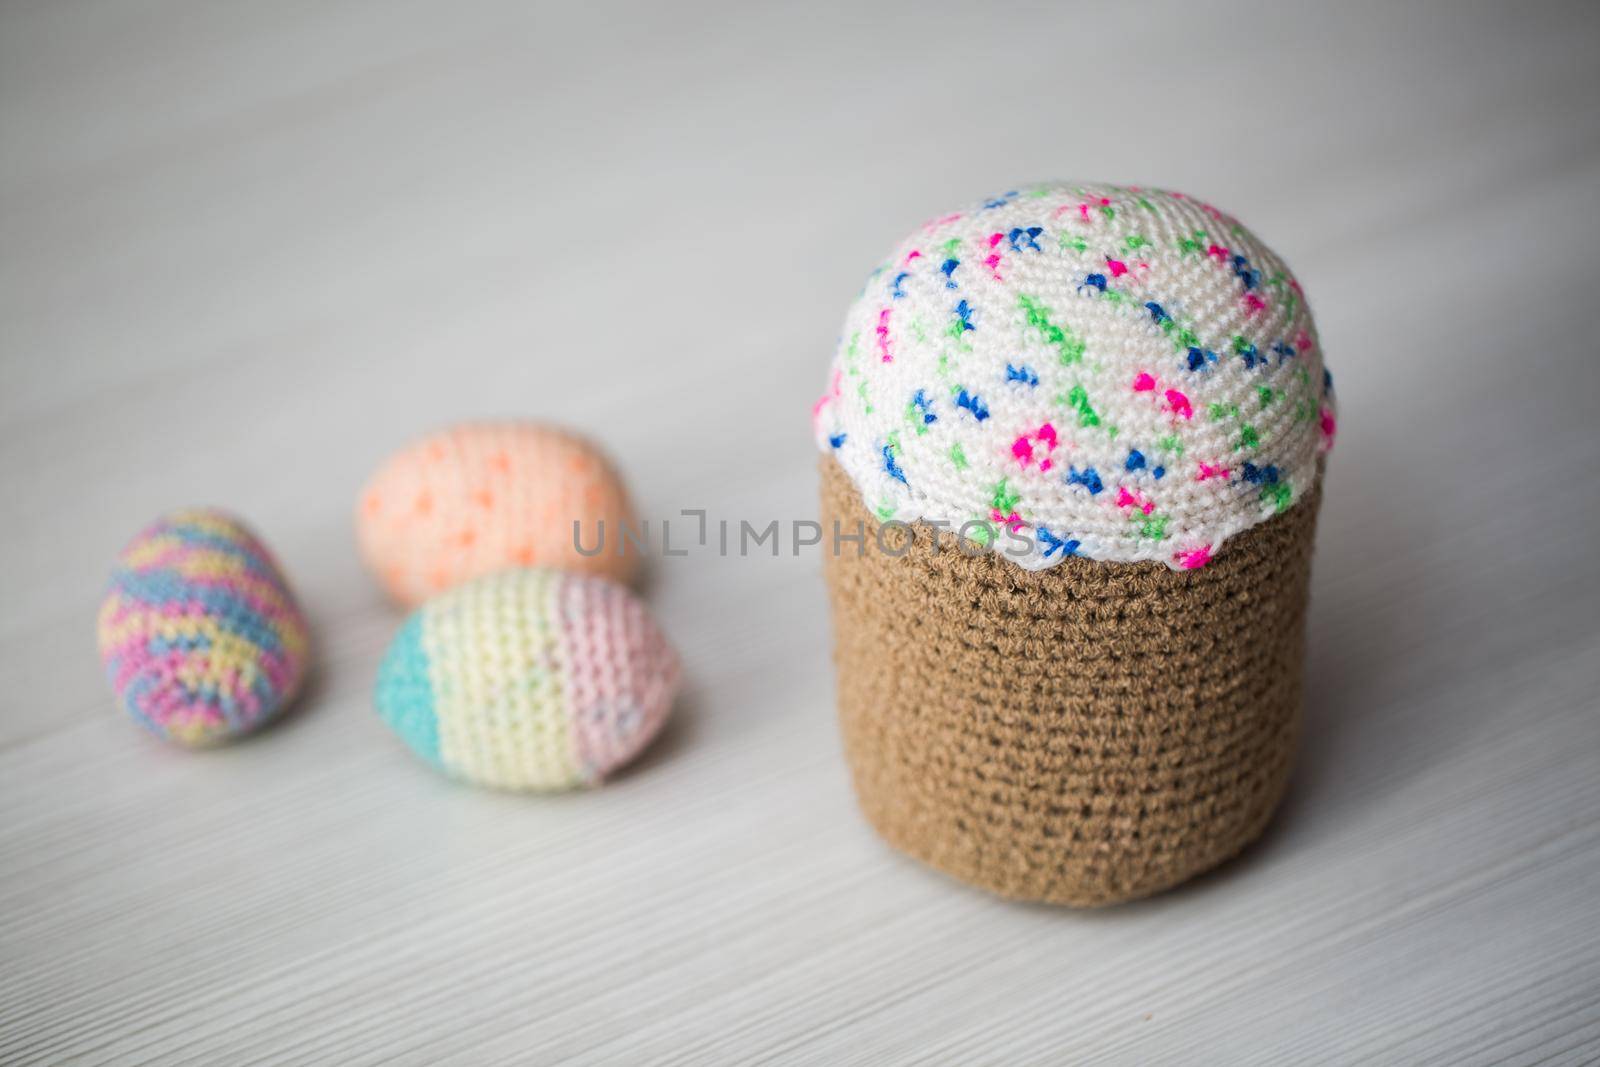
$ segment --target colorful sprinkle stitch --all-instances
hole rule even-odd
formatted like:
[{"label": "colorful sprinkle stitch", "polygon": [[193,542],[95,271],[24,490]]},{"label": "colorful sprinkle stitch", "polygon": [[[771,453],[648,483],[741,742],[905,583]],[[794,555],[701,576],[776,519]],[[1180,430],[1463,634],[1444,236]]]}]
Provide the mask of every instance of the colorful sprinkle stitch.
[{"label": "colorful sprinkle stitch", "polygon": [[[1235,220],[1204,201],[1149,188],[1062,183],[1022,188],[932,221],[889,257],[847,319],[837,366],[859,376],[855,391],[833,387],[818,406],[817,443],[833,452],[867,499],[887,501],[900,519],[928,518],[957,526],[977,514],[1009,530],[1033,533],[1032,553],[1015,560],[1028,569],[1050,566],[1070,556],[1119,561],[1158,560],[1175,568],[1201,567],[1221,551],[1227,538],[1292,506],[1311,487],[1338,425],[1334,400],[1303,292],[1283,261]],[[902,399],[896,411],[867,406],[868,383]],[[879,359],[859,359],[856,337],[876,336]]]}]

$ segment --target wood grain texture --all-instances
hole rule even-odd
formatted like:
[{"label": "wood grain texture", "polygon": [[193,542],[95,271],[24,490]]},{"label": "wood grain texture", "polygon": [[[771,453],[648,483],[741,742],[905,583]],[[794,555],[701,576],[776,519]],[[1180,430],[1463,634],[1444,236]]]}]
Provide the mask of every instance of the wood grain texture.
[{"label": "wood grain texture", "polygon": [[[1600,1058],[1600,583],[1595,294],[1600,288],[1600,21],[1589,4],[1049,8],[586,4],[84,2],[0,7],[0,870],[0,1063],[167,1064],[1583,1063]],[[387,733],[369,707],[376,662],[399,620],[357,565],[350,519],[361,480],[397,444],[460,417],[513,413],[564,419],[606,440],[647,514],[790,520],[816,514],[807,419],[844,308],[875,258],[917,220],[1017,180],[1060,175],[1142,180],[1201,193],[1239,214],[1292,261],[1312,298],[1341,397],[1341,440],[1326,487],[1310,624],[1308,730],[1287,804],[1261,844],[1198,884],[1092,915],[1000,903],[897,859],[860,821],[839,753],[817,556],[661,559],[648,593],[685,658],[690,686],[673,725],[640,766],[598,793],[538,799],[476,793],[430,775]],[[248,516],[283,559],[317,630],[318,674],[295,715],[247,744],[197,757],[144,738],[112,710],[93,650],[93,615],[114,551],[157,511],[219,503]]]}]

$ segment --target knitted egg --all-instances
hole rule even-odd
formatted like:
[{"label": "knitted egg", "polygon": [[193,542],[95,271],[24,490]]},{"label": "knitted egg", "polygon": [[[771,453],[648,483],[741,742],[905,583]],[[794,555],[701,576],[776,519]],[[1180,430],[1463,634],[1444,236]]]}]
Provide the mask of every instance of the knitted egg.
[{"label": "knitted egg", "polygon": [[679,680],[678,659],[642,603],[630,591],[608,579],[541,568],[503,571],[459,585],[434,598],[409,617],[387,651],[377,678],[375,701],[379,714],[422,759],[450,775],[477,785],[514,790],[551,791],[596,784],[637,755],[660,729],[668,714]]},{"label": "knitted egg", "polygon": [[241,522],[218,510],[196,509],[171,513],[145,529],[121,553],[98,618],[98,646],[117,699],[137,722],[163,738],[194,748],[216,744],[261,727],[288,704],[304,679],[310,643],[305,620],[270,552]]},{"label": "knitted egg", "polygon": [[634,521],[626,490],[614,468],[593,444],[565,430],[529,422],[487,422],[457,426],[426,437],[402,449],[383,464],[361,492],[357,517],[358,542],[367,565],[395,601],[410,607],[455,584],[508,567],[547,566],[627,580],[637,567],[638,553],[622,536],[621,527]]},{"label": "knitted egg", "polygon": [[1159,892],[1227,859],[1260,834],[1286,786],[1300,713],[1307,590],[1324,455],[1334,435],[1333,395],[1304,293],[1284,261],[1229,214],[1180,193],[1113,185],[1061,183],[1019,189],[932,219],[901,242],[872,274],[848,313],[813,421],[821,458],[823,527],[864,535],[864,547],[824,553],[834,617],[840,721],[858,798],[867,819],[894,846],[961,879],[1009,897],[1078,905],[1106,904]]}]

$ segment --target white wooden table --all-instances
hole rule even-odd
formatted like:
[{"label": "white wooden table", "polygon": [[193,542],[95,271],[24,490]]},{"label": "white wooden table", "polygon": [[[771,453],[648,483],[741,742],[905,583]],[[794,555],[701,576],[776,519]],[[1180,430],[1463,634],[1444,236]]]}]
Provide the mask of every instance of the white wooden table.
[{"label": "white wooden table", "polygon": [[[1246,7],[1207,14],[1176,6],[1001,11],[995,4],[773,7],[282,0],[274,4],[20,0],[0,13],[0,1063],[816,1063],[1580,1063],[1600,1058],[1600,437],[1594,430],[1600,379],[1600,22],[1592,5]],[[373,670],[398,620],[357,565],[350,524],[356,489],[381,456],[420,431],[485,413],[556,417],[598,434],[621,461],[646,514],[789,520],[815,514],[808,418],[844,307],[879,254],[921,218],[1023,179],[1061,175],[1144,181],[1201,193],[1241,215],[1290,258],[1311,294],[1344,409],[1317,558],[1305,751],[1286,809],[1258,848],[1199,883],[1141,904],[1093,914],[1009,905],[951,884],[884,849],[856,816],[837,744],[819,557],[662,560],[648,594],[689,668],[675,723],[637,770],[599,792],[546,799],[485,794],[446,783],[417,764],[369,709]],[[93,649],[94,612],[113,553],[144,521],[168,507],[211,502],[244,513],[282,556],[318,631],[319,674],[295,715],[254,741],[196,757],[146,738],[113,710]]]}]

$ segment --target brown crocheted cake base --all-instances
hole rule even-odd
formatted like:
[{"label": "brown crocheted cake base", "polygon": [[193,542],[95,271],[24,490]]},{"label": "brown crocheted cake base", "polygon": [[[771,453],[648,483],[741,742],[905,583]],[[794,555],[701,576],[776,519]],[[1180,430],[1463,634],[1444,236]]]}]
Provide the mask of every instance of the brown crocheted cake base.
[{"label": "brown crocheted cake base", "polygon": [[893,846],[964,881],[1012,898],[1085,906],[1124,902],[1169,888],[1230,858],[1262,833],[1287,784],[1298,732],[1310,560],[1320,492],[1309,496],[1283,514],[1229,540],[1213,561],[1198,570],[1174,571],[1159,563],[1102,563],[1075,557],[1043,572],[1029,572],[994,554],[963,556],[953,535],[942,533],[936,553],[930,527],[890,527],[883,536],[894,557],[873,544],[877,523],[836,461],[822,458],[823,529],[868,530],[865,553],[823,544],[833,611],[842,736],[860,804],[869,821]]}]

